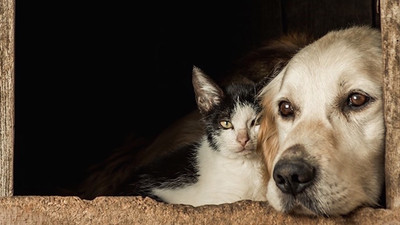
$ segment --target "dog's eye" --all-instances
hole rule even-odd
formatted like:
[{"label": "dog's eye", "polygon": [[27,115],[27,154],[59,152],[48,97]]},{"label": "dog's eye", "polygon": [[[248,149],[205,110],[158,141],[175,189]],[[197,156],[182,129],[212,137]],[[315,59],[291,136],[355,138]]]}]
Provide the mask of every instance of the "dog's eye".
[{"label": "dog's eye", "polygon": [[353,108],[358,108],[368,103],[370,99],[370,97],[364,94],[358,93],[351,93],[348,99],[348,106],[352,107]]},{"label": "dog's eye", "polygon": [[289,117],[293,115],[294,114],[294,110],[293,107],[290,102],[286,101],[281,101],[279,104],[279,110],[280,114],[284,117]]}]

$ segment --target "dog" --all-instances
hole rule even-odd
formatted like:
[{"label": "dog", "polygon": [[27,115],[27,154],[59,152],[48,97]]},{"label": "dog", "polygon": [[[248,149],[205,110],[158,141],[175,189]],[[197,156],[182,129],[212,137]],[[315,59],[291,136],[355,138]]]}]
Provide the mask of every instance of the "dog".
[{"label": "dog", "polygon": [[267,184],[267,198],[270,205],[278,211],[287,213],[330,216],[345,215],[362,206],[377,206],[384,187],[384,137],[385,131],[383,109],[383,67],[381,47],[381,35],[378,29],[365,26],[356,26],[332,31],[298,51],[276,77],[262,89],[259,96],[262,102],[261,122],[258,141],[258,148],[262,153],[266,166],[265,177]]}]

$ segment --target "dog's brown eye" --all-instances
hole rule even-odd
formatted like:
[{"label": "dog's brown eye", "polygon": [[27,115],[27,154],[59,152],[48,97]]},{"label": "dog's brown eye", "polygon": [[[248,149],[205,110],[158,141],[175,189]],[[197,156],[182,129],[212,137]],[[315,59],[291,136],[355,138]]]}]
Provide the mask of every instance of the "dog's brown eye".
[{"label": "dog's brown eye", "polygon": [[354,93],[350,95],[348,100],[348,104],[350,107],[354,107],[357,108],[362,106],[369,102],[370,98],[369,96],[359,93]]},{"label": "dog's brown eye", "polygon": [[293,115],[294,114],[294,110],[290,102],[286,101],[283,101],[279,103],[279,110],[280,114],[284,117],[288,117]]}]

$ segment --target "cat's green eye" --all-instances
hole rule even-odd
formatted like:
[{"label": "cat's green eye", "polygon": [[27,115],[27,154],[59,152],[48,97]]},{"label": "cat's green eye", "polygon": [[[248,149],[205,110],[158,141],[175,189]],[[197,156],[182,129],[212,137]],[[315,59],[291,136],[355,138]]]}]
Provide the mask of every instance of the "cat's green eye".
[{"label": "cat's green eye", "polygon": [[229,129],[233,128],[233,126],[231,122],[229,121],[223,120],[225,121],[220,121],[220,125],[225,129]]}]

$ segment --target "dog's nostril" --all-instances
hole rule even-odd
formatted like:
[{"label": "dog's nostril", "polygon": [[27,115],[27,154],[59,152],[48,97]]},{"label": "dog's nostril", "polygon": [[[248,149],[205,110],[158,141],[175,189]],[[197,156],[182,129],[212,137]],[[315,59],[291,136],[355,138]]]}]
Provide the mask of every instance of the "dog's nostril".
[{"label": "dog's nostril", "polygon": [[311,184],[315,177],[315,168],[305,162],[301,160],[282,160],[277,163],[274,169],[273,176],[276,184],[281,191],[285,193],[289,193],[295,195],[303,191],[307,187]]},{"label": "dog's nostril", "polygon": [[284,184],[285,182],[285,180],[283,176],[277,175],[276,178],[274,177],[275,178],[275,182],[278,184]]}]

